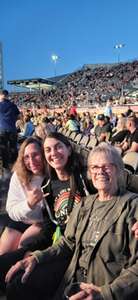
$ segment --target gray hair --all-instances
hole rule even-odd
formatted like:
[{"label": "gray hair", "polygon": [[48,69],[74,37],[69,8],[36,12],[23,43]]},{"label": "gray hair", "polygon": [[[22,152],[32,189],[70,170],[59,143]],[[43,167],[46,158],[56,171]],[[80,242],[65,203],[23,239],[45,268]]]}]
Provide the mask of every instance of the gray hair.
[{"label": "gray hair", "polygon": [[110,162],[114,164],[117,170],[117,179],[118,189],[120,194],[124,194],[124,193],[126,189],[126,185],[124,173],[124,164],[121,156],[115,147],[110,144],[105,142],[102,142],[92,150],[90,152],[88,156],[87,164],[88,168],[88,173],[87,171],[88,178],[91,178],[89,171],[89,167],[91,163],[92,159],[94,155],[99,153],[101,152],[103,153],[108,157],[109,161]]}]

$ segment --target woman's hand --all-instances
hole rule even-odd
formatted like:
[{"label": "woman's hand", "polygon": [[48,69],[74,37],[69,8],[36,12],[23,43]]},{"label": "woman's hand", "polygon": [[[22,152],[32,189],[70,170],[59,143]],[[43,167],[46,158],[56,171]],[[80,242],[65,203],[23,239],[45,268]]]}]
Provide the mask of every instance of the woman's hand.
[{"label": "woman's hand", "polygon": [[101,294],[101,290],[100,287],[97,286],[93,284],[83,283],[82,284],[81,282],[80,287],[82,291],[81,291],[78,293],[74,295],[69,298],[71,300],[101,300],[102,298]]},{"label": "woman's hand", "polygon": [[17,262],[16,264],[11,267],[7,273],[5,278],[5,282],[7,283],[12,279],[13,275],[14,275],[20,270],[24,270],[24,273],[21,279],[22,284],[23,283],[26,282],[26,281],[28,277],[35,267],[37,263],[37,262],[36,258],[32,255],[22,260]]},{"label": "woman's hand", "polygon": [[43,199],[43,191],[42,193],[41,189],[37,188],[28,187],[27,192],[27,202],[30,208],[33,209],[36,205],[38,203]]}]

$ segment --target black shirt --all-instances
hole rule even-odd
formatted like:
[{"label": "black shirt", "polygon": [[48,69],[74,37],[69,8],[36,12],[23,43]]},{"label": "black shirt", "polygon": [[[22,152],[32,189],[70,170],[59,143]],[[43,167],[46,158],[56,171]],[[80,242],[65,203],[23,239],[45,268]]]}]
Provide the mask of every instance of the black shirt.
[{"label": "black shirt", "polygon": [[138,143],[138,130],[137,127],[133,133],[131,133],[129,132],[126,139],[128,143],[129,147],[130,148],[133,142]]},{"label": "black shirt", "polygon": [[120,143],[123,141],[128,134],[128,130],[126,129],[122,130],[120,130],[120,131],[115,133],[115,134],[112,135],[111,140],[112,145],[113,144],[117,142]]}]

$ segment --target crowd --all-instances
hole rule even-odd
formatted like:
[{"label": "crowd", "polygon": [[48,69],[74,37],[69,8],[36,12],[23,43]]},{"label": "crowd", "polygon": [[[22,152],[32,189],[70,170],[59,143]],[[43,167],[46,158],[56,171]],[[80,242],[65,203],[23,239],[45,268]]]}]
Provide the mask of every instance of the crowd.
[{"label": "crowd", "polygon": [[[31,300],[45,299],[50,300],[68,299],[73,300],[129,300],[138,298],[138,268],[137,264],[138,248],[138,175],[125,170],[123,159],[127,153],[138,153],[138,124],[136,114],[130,109],[119,115],[115,115],[112,108],[114,95],[119,95],[122,84],[125,85],[136,78],[138,65],[136,61],[132,63],[117,65],[107,69],[103,67],[93,70],[87,67],[69,76],[69,80],[64,82],[61,88],[48,94],[50,101],[58,99],[58,105],[70,100],[72,105],[66,106],[64,112],[52,114],[46,107],[42,114],[35,109],[24,108],[18,110],[19,98],[14,103],[8,99],[8,91],[0,91],[0,158],[2,162],[2,169],[10,171],[10,183],[4,212],[0,212],[0,225],[3,229],[0,239],[0,292],[6,294],[8,300],[12,300],[29,298]],[[73,99],[84,100],[87,94],[89,100],[100,102],[107,99],[105,110],[99,114],[90,114],[89,111],[78,114],[77,109],[78,102]],[[96,141],[95,147],[89,150],[87,161],[87,170],[80,148],[75,147],[70,137],[71,132],[82,137],[88,137],[88,141],[94,137]],[[75,282],[80,282],[80,291],[68,297],[67,292]],[[47,95],[42,95],[45,104]],[[64,129],[69,135],[62,134]]]},{"label": "crowd", "polygon": [[[52,111],[47,109],[40,112],[35,109],[28,109],[19,110],[15,104],[7,99],[9,92],[5,91],[1,93],[1,103],[0,101],[1,108],[0,133],[1,143],[0,152],[5,172],[11,163],[11,166],[16,159],[18,149],[23,140],[33,135],[43,141],[50,132],[62,131],[64,128],[68,133],[68,137],[73,132],[82,134],[82,136],[89,136],[90,140],[94,135],[97,140],[97,144],[102,141],[109,141],[117,147],[124,154],[129,151],[138,152],[137,146],[138,142],[137,115],[129,107],[125,112],[118,115],[113,112],[113,99],[108,99],[106,103],[105,108],[101,114],[96,114],[96,112],[89,112],[89,111],[78,113],[77,108],[77,102],[72,101],[72,105],[68,107],[60,112]],[[11,111],[6,116],[6,122],[3,109],[6,109],[10,107]]]},{"label": "crowd", "polygon": [[39,93],[39,96],[32,93],[22,94],[24,95],[12,93],[12,97],[18,106],[27,106],[30,102],[38,106],[36,107],[44,107],[45,105],[49,107],[55,105],[59,106],[68,105],[75,99],[80,106],[91,104],[91,105],[98,104],[102,105],[102,103],[104,104],[107,99],[111,97],[116,101],[116,99],[120,99],[121,95],[126,96],[128,92],[133,85],[133,82],[137,79],[138,69],[138,61],[132,61],[134,62],[122,63],[114,65],[101,66],[94,68],[90,66],[85,65],[82,69],[72,73],[64,78],[58,85],[56,89],[52,89],[51,91],[43,90],[43,93]]}]

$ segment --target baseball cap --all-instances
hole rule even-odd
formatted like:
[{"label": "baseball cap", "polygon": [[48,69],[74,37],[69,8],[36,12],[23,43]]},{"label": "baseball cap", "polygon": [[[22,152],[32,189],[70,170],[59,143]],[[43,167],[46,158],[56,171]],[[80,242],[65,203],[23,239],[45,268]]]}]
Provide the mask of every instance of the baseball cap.
[{"label": "baseball cap", "polygon": [[104,114],[98,114],[97,119],[100,120],[105,120],[105,118]]}]

